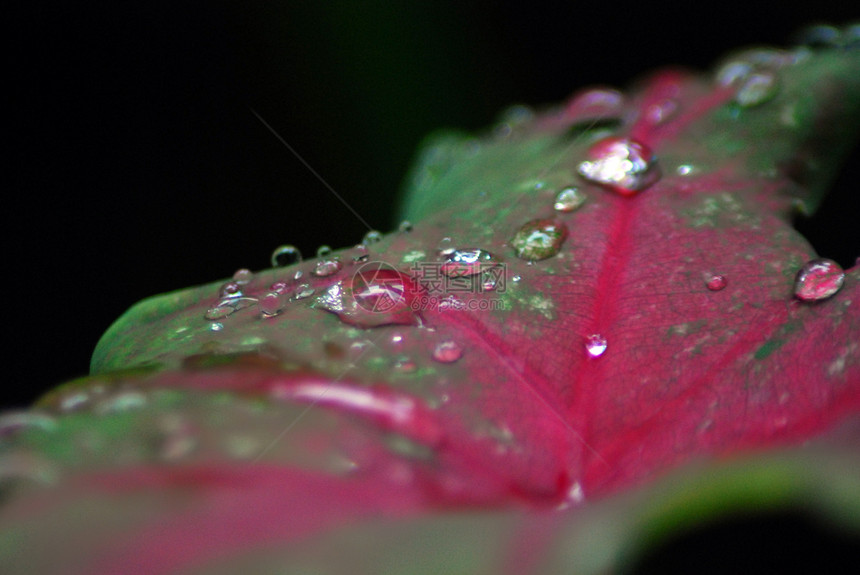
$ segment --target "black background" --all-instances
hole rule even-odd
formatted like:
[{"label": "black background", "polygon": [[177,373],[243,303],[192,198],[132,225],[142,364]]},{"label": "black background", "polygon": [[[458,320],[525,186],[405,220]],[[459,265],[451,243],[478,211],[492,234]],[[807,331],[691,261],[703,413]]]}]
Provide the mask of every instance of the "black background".
[{"label": "black background", "polygon": [[[525,2],[193,2],[153,0],[144,3],[60,2],[8,16],[6,91],[14,102],[5,108],[9,166],[4,170],[3,243],[7,259],[3,284],[4,374],[0,396],[4,405],[23,405],[49,387],[87,372],[89,357],[101,333],[129,306],[146,296],[225,278],[238,268],[264,269],[276,244],[293,243],[308,255],[321,244],[343,247],[357,243],[367,229],[252,115],[252,108],[261,114],[370,225],[385,232],[396,227],[396,196],[421,137],[443,126],[472,130],[485,128],[504,107],[521,102],[538,105],[561,100],[578,88],[597,83],[623,87],[643,72],[672,63],[706,70],[727,50],[751,44],[786,45],[794,31],[812,21],[843,23],[855,18],[848,2],[815,2],[790,12],[774,3],[724,2],[643,3],[571,2],[563,7]],[[820,253],[847,260],[860,253],[848,210],[837,205],[815,228],[828,230],[815,241]],[[839,188],[856,190],[856,168]]]}]

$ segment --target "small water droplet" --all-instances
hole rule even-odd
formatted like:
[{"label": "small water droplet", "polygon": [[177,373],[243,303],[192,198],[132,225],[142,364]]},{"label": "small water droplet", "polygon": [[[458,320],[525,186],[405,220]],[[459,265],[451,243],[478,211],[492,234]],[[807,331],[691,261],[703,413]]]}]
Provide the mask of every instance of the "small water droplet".
[{"label": "small water droplet", "polygon": [[619,114],[624,104],[624,97],[622,93],[616,90],[601,88],[592,88],[574,95],[565,106],[565,116],[571,118],[603,118]]},{"label": "small water droplet", "polygon": [[456,251],[456,247],[450,237],[443,237],[437,245],[437,254],[441,257],[446,257],[450,255]]},{"label": "small water droplet", "polygon": [[413,360],[407,356],[400,356],[395,359],[393,366],[395,370],[401,373],[414,373],[417,369],[417,365],[414,360]]},{"label": "small water droplet", "polygon": [[281,245],[272,252],[271,259],[272,267],[282,267],[292,265],[301,262],[302,258],[302,254],[298,248],[292,245]]},{"label": "small water droplet", "polygon": [[521,277],[520,275],[515,275],[512,277],[512,281],[516,283],[520,282],[522,278]]},{"label": "small water droplet", "polygon": [[467,248],[465,249],[457,249],[447,255],[446,260],[441,267],[441,273],[449,277],[466,277],[475,275],[484,271],[490,267],[498,265],[498,263],[490,252],[479,248]]},{"label": "small water droplet", "polygon": [[511,240],[511,244],[519,258],[531,261],[541,260],[557,255],[568,234],[565,224],[549,219],[536,219],[525,223],[516,233]]},{"label": "small water droplet", "polygon": [[823,258],[818,258],[807,262],[799,271],[796,277],[794,287],[794,296],[803,301],[820,301],[831,297],[837,293],[843,286],[845,275],[839,264],[831,260]]},{"label": "small water droplet", "polygon": [[315,290],[307,284],[300,284],[297,288],[295,293],[293,299],[297,300],[306,298],[311,296],[314,294]]},{"label": "small water droplet", "polygon": [[147,403],[147,398],[145,394],[139,391],[133,390],[126,390],[107,397],[99,401],[94,407],[95,412],[102,415],[127,411],[144,407]]},{"label": "small water droplet", "polygon": [[489,273],[485,273],[483,278],[481,286],[483,291],[496,291],[499,281],[498,276]]},{"label": "small water droplet", "polygon": [[253,278],[253,273],[247,269],[243,268],[236,271],[233,276],[233,281],[240,285],[244,285],[249,283]]},{"label": "small water droplet", "polygon": [[330,246],[326,245],[322,245],[317,248],[316,253],[316,258],[325,258],[331,254],[333,250]]},{"label": "small water droplet", "polygon": [[592,357],[600,357],[606,350],[608,346],[606,338],[598,334],[592,334],[586,338],[585,347],[588,354]]},{"label": "small water droplet", "polygon": [[589,152],[589,159],[581,163],[578,168],[579,173],[588,180],[605,185],[624,195],[631,195],[648,187],[659,179],[659,170],[652,152],[646,145],[635,140],[623,138],[607,138],[594,145]]},{"label": "small water droplet", "polygon": [[746,108],[757,106],[766,102],[773,98],[776,94],[778,90],[778,85],[776,76],[772,73],[768,72],[752,73],[742,80],[735,94],[734,100],[740,106]]},{"label": "small water droplet", "polygon": [[717,274],[706,274],[705,279],[706,286],[708,290],[715,291],[719,291],[723,289],[727,286],[727,280],[725,276]]},{"label": "small water droplet", "polygon": [[391,343],[395,345],[399,345],[402,344],[403,340],[403,336],[400,332],[395,332],[391,337],[390,339]]},{"label": "small water droplet", "polygon": [[361,243],[368,245],[368,246],[379,242],[383,239],[383,235],[379,231],[375,230],[369,230],[364,236]]},{"label": "small water droplet", "polygon": [[654,125],[659,125],[668,121],[671,117],[675,115],[678,109],[678,104],[675,100],[669,99],[664,99],[649,106],[645,111],[645,117],[646,121]]},{"label": "small water droplet", "polygon": [[342,264],[340,260],[336,258],[332,259],[325,259],[316,263],[315,267],[312,273],[316,276],[321,277],[327,277],[332,275],[341,270]]},{"label": "small water droplet", "polygon": [[676,172],[678,175],[685,176],[691,174],[694,170],[693,166],[686,164],[682,164],[677,167]]},{"label": "small water droplet", "polygon": [[400,232],[405,233],[411,232],[413,229],[413,225],[408,221],[404,220],[399,224],[398,229]]},{"label": "small water droplet", "polygon": [[270,318],[279,315],[285,307],[282,295],[280,293],[270,292],[260,299],[259,304],[260,310],[263,317]]},{"label": "small water droplet", "polygon": [[576,210],[582,206],[588,197],[575,186],[568,186],[559,191],[555,199],[554,208],[556,211],[563,212],[571,212]]},{"label": "small water droplet", "polygon": [[355,253],[352,255],[352,259],[353,263],[363,263],[369,260],[369,251],[367,247],[363,244],[358,244],[353,248]]},{"label": "small water droplet", "polygon": [[209,326],[210,331],[216,331],[214,332],[222,331],[223,329],[223,324],[219,322],[214,322]]},{"label": "small water droplet", "polygon": [[463,349],[457,342],[450,340],[441,342],[435,346],[432,356],[434,360],[443,363],[454,363],[462,357]]},{"label": "small water droplet", "polygon": [[55,419],[47,414],[30,411],[9,411],[0,415],[0,438],[13,435],[25,429],[33,429],[37,428],[46,431],[52,431],[56,429],[57,425]]},{"label": "small water droplet", "polygon": [[228,298],[237,298],[242,296],[243,294],[241,287],[239,283],[235,281],[231,281],[222,285],[219,291],[219,297],[223,299]]},{"label": "small water droplet", "polygon": [[228,303],[221,302],[217,305],[208,309],[207,310],[204,315],[205,319],[212,320],[222,319],[227,317],[236,311],[234,307]]},{"label": "small water droplet", "polygon": [[278,281],[273,283],[270,287],[271,292],[277,294],[281,294],[285,293],[288,288],[287,282],[282,281]]}]

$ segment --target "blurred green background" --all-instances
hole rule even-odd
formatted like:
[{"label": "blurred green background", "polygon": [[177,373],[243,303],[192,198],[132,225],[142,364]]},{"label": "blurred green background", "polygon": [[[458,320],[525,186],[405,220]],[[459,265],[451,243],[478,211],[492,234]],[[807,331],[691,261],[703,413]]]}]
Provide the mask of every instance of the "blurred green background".
[{"label": "blurred green background", "polygon": [[[848,2],[815,2],[788,12],[769,3],[729,2],[630,3],[588,2],[557,3],[420,1],[316,2],[80,2],[24,7],[11,16],[6,89],[15,102],[4,111],[13,150],[4,180],[9,202],[3,210],[4,247],[11,256],[6,273],[6,326],[15,344],[5,347],[4,405],[22,405],[53,384],[85,374],[96,339],[124,310],[143,297],[228,277],[238,268],[264,269],[274,246],[290,242],[310,256],[321,243],[340,248],[357,243],[367,230],[250,112],[255,109],[373,228],[393,230],[397,195],[421,138],[444,126],[470,131],[486,128],[504,108],[514,103],[549,104],[593,83],[624,86],[644,72],[671,63],[704,70],[728,50],[751,44],[785,44],[802,24],[820,21],[842,23],[858,17]],[[845,259],[860,253],[847,210],[830,208],[823,255]],[[842,179],[853,185],[857,168]]]}]

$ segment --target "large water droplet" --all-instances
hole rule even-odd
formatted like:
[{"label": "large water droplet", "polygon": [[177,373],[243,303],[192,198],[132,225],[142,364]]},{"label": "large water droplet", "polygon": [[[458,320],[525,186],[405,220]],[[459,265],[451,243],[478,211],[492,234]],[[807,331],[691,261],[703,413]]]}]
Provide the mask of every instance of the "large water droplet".
[{"label": "large water droplet", "polygon": [[770,72],[762,72],[750,74],[742,80],[735,94],[735,102],[742,107],[747,108],[757,106],[766,102],[773,98],[776,94],[778,90],[778,85],[776,75]]},{"label": "large water droplet", "polygon": [[441,273],[449,277],[466,277],[475,275],[482,272],[491,267],[499,264],[490,252],[479,248],[466,248],[464,249],[457,249],[447,255],[446,260],[441,267]]},{"label": "large water droplet", "polygon": [[559,191],[555,199],[554,208],[556,211],[563,212],[571,212],[576,210],[583,205],[586,200],[586,195],[574,186],[568,186]]},{"label": "large water droplet", "polygon": [[274,250],[271,256],[271,263],[273,267],[283,267],[298,263],[302,260],[302,256],[300,250],[296,247],[292,245],[281,245]]},{"label": "large water droplet", "polygon": [[454,363],[462,357],[463,349],[457,342],[450,340],[438,343],[434,348],[432,356],[434,360],[443,363]]},{"label": "large water droplet", "polygon": [[719,291],[723,289],[727,286],[727,280],[724,275],[714,274],[705,274],[705,283],[708,290],[715,291]]},{"label": "large water droplet", "polygon": [[317,262],[312,273],[319,277],[327,277],[332,275],[341,270],[342,264],[340,260],[336,258],[331,259],[325,259]]},{"label": "large water droplet", "polygon": [[600,357],[606,351],[608,344],[606,338],[598,334],[592,334],[586,338],[585,347],[588,354],[592,357]]},{"label": "large water droplet", "polygon": [[624,195],[631,195],[648,187],[659,179],[659,170],[652,152],[646,145],[633,139],[619,138],[607,138],[594,145],[589,152],[589,159],[580,164],[578,170],[581,175],[591,181],[608,186],[612,189]]},{"label": "large water droplet", "polygon": [[557,255],[568,234],[565,224],[549,219],[536,219],[528,222],[519,229],[511,240],[511,244],[519,258],[531,261],[541,260]]},{"label": "large water droplet", "polygon": [[843,286],[845,275],[839,264],[831,260],[823,258],[818,258],[807,262],[799,271],[796,277],[794,287],[794,295],[799,299],[805,301],[820,301],[831,297],[837,293]]},{"label": "large water droplet", "polygon": [[419,323],[419,318],[413,310],[413,305],[420,292],[420,286],[412,277],[397,270],[391,266],[380,262],[372,262],[361,266],[351,278],[335,283],[316,299],[317,306],[335,314],[346,323],[362,327],[371,327],[393,324],[413,325]]}]

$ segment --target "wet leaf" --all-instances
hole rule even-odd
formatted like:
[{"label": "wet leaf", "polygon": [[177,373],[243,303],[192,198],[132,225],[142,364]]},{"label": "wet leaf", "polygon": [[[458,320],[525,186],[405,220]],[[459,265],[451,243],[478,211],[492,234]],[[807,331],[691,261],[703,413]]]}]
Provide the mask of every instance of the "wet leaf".
[{"label": "wet leaf", "polygon": [[[609,106],[595,106],[595,91],[578,93],[566,106],[540,114],[509,116],[487,138],[431,143],[415,172],[403,215],[411,225],[360,247],[143,301],[107,331],[94,354],[91,377],[66,384],[44,397],[34,411],[5,419],[0,478],[8,478],[0,521],[0,556],[8,572],[111,573],[135,567],[148,573],[299,572],[443,572],[563,572],[573,559],[565,550],[589,548],[588,532],[624,516],[584,573],[618,565],[644,523],[677,516],[677,508],[655,512],[649,490],[716,512],[703,490],[736,495],[753,476],[751,501],[766,502],[768,489],[782,501],[824,478],[804,475],[801,445],[860,412],[860,269],[851,268],[826,300],[795,297],[797,271],[819,256],[790,225],[793,209],[817,205],[856,131],[860,100],[860,52],[851,50],[740,52],[711,77],[676,71],[658,73]],[[678,490],[665,476],[686,465],[790,447],[785,460],[754,459],[719,472],[689,471]],[[857,467],[831,473],[827,486],[848,485]],[[856,455],[856,441],[839,453]]]}]

